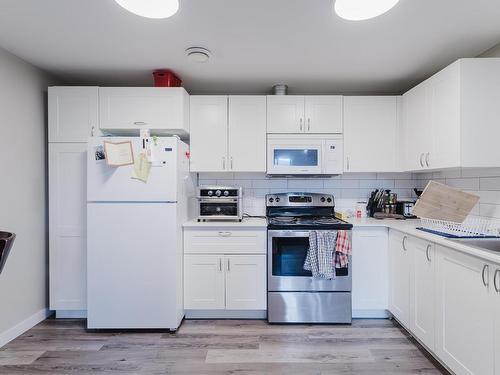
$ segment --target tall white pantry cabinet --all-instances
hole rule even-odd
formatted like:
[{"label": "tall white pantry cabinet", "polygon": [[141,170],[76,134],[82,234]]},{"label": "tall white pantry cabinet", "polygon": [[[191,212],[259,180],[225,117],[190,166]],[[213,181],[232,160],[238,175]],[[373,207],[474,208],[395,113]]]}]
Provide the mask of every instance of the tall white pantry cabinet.
[{"label": "tall white pantry cabinet", "polygon": [[88,138],[95,135],[99,128],[98,113],[98,87],[48,87],[48,111],[49,209],[49,309],[57,311],[57,316],[85,316],[86,304],[86,154]]}]

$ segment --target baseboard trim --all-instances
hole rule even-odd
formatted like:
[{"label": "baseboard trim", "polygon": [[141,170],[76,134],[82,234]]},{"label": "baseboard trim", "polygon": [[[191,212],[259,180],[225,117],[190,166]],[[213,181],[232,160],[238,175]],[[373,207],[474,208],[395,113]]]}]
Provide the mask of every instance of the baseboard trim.
[{"label": "baseboard trim", "polygon": [[356,310],[356,309],[352,311],[352,315],[353,319],[386,319],[390,317],[390,313],[386,310],[370,309],[364,309]]},{"label": "baseboard trim", "polygon": [[47,318],[51,314],[50,310],[46,309],[42,309],[26,319],[22,321],[6,331],[0,333],[0,348],[30,329],[39,323]]},{"label": "baseboard trim", "polygon": [[87,318],[87,310],[56,310],[55,313],[55,318],[58,319],[83,319]]},{"label": "baseboard trim", "polygon": [[267,319],[267,310],[185,310],[185,318],[189,320],[190,319]]}]

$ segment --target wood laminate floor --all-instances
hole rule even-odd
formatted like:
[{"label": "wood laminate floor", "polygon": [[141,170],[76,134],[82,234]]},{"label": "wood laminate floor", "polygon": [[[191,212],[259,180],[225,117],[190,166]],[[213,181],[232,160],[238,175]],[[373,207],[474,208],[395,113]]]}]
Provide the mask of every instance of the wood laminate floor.
[{"label": "wood laminate floor", "polygon": [[355,320],[352,326],[296,325],[268,325],[265,321],[247,320],[199,320],[185,321],[177,333],[134,333],[86,332],[84,320],[62,320],[48,319],[0,349],[0,374],[159,374],[286,374],[317,375],[350,374],[446,374],[445,370],[436,363],[396,322],[388,320]]}]

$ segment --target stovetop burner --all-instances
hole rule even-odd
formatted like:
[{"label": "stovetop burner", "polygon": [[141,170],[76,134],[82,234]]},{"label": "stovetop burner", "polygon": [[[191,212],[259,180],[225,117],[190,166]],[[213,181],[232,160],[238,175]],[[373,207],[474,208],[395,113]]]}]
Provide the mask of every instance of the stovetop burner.
[{"label": "stovetop burner", "polygon": [[268,228],[271,229],[292,231],[295,230],[347,230],[352,229],[352,225],[336,218],[334,206],[335,207],[333,195],[312,193],[281,193],[279,194],[271,194],[266,196],[266,213],[268,220]]},{"label": "stovetop burner", "polygon": [[334,217],[291,217],[283,216],[281,217],[272,217],[268,218],[269,226],[294,227],[307,227],[312,229],[317,228],[321,228],[348,224]]}]

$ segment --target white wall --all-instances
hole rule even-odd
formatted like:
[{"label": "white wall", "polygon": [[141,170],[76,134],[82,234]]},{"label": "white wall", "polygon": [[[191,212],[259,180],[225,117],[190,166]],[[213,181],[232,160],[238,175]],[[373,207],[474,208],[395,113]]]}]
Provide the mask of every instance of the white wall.
[{"label": "white wall", "polygon": [[367,201],[371,191],[377,188],[390,189],[398,194],[398,198],[415,198],[412,189],[417,186],[412,173],[348,173],[330,178],[310,178],[306,179],[294,178],[266,178],[265,173],[199,173],[199,185],[218,185],[241,186],[243,190],[243,196],[244,212],[253,215],[265,215],[265,195],[270,193],[287,192],[291,191],[298,192],[315,192],[333,194],[335,198],[337,211],[354,210],[357,201]]},{"label": "white wall", "polygon": [[17,234],[17,238],[0,279],[0,347],[13,334],[21,328],[24,321],[47,308],[47,229],[46,206],[46,91],[51,77],[4,50],[0,49],[0,223],[0,230],[12,231]]}]

